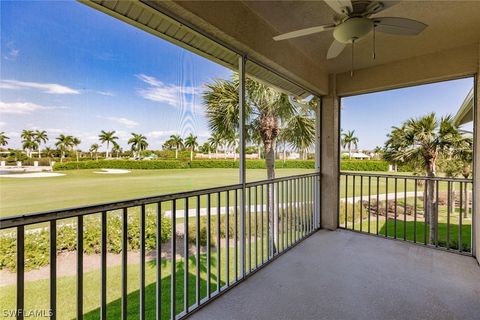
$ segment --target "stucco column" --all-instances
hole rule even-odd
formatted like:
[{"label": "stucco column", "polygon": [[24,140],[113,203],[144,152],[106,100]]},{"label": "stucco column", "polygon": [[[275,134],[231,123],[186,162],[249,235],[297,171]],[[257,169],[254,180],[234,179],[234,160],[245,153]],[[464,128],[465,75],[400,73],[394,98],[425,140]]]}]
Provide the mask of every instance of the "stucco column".
[{"label": "stucco column", "polygon": [[480,43],[479,41],[477,54],[478,58],[477,75],[475,81],[473,117],[474,119],[474,176],[473,207],[474,212],[473,217],[473,253],[476,257],[478,262],[480,263],[480,126],[480,62]]},{"label": "stucco column", "polygon": [[336,79],[335,75],[331,75],[329,79],[329,95],[322,97],[321,122],[321,140],[322,144],[321,153],[321,171],[322,175],[321,182],[321,227],[325,229],[334,230],[338,227],[338,222],[339,184],[339,144],[338,140],[339,130],[339,112],[340,104],[336,92]]}]

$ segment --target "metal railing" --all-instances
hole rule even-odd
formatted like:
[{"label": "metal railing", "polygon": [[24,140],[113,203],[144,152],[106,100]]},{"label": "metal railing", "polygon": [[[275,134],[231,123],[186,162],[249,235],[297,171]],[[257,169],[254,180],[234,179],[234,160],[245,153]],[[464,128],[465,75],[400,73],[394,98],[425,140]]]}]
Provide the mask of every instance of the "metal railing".
[{"label": "metal railing", "polygon": [[[109,308],[121,308],[115,311],[122,319],[126,319],[130,306],[131,293],[128,277],[130,266],[127,256],[130,245],[131,232],[129,224],[132,217],[139,220],[139,261],[138,318],[145,319],[147,308],[150,316],[175,319],[182,318],[241,281],[312,233],[320,227],[320,213],[318,199],[314,196],[319,193],[319,173],[308,174],[213,188],[55,211],[10,217],[0,219],[0,231],[16,237],[16,313],[18,320],[23,318],[25,303],[29,298],[25,293],[25,236],[40,229],[49,230],[49,268],[49,306],[52,313],[51,318],[61,317],[57,313],[57,236],[61,228],[68,226],[76,230],[76,291],[75,314],[69,318],[83,319],[85,314],[93,311],[84,307],[84,296],[98,295],[98,304],[94,309],[101,319],[106,319]],[[86,241],[84,234],[87,219],[93,219],[100,229],[100,263],[99,292],[85,292],[84,261]],[[120,292],[107,294],[110,283],[107,279],[109,268],[107,254],[111,239],[109,222],[112,217],[119,219],[121,237]],[[146,264],[155,261],[155,306],[147,305],[146,292]],[[145,234],[150,222],[154,224],[154,251],[151,247],[152,233]],[[111,304],[112,299],[121,299],[120,304]],[[169,235],[161,234],[167,224]],[[153,222],[147,218],[154,214]],[[39,295],[48,295],[45,291]]]},{"label": "metal railing", "polygon": [[359,232],[416,243],[469,255],[472,255],[473,187],[472,180],[467,179],[436,177],[412,176],[388,174],[374,174],[347,172],[340,172],[340,200],[338,216],[338,227]]}]

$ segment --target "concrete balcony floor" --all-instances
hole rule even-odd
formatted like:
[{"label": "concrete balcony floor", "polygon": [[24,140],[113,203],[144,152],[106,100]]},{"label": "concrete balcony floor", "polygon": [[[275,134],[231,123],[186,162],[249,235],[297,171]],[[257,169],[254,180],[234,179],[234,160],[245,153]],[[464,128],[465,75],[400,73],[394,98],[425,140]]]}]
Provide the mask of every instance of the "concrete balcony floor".
[{"label": "concrete balcony floor", "polygon": [[473,258],[392,240],[388,240],[347,231],[322,231],[316,233],[233,289],[192,315],[191,319],[329,319],[480,319],[480,267]]}]

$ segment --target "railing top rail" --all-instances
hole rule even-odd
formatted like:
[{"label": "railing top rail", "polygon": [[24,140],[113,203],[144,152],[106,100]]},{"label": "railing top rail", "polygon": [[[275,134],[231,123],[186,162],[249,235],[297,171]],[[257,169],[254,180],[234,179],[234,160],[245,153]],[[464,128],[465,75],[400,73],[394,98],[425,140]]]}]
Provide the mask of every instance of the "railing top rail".
[{"label": "railing top rail", "polygon": [[472,183],[473,181],[472,179],[458,178],[436,177],[421,176],[394,174],[372,173],[355,172],[347,171],[341,171],[339,175],[358,176],[369,177],[392,178],[403,179],[422,180],[445,181],[455,182]]},{"label": "railing top rail", "polygon": [[279,182],[286,181],[299,178],[312,177],[321,175],[317,172],[313,172],[307,174],[297,175],[282,177],[277,178],[268,180],[261,180],[257,181],[249,182],[245,184],[245,187],[252,187],[262,185]]},{"label": "railing top rail", "polygon": [[[99,213],[105,211],[110,211],[168,201],[185,198],[205,195],[215,193],[242,189],[242,184],[229,185],[190,191],[173,193],[147,197],[137,198],[119,201],[115,201],[97,204],[70,208],[52,210],[43,212],[33,213],[4,217],[0,218],[0,230],[21,226],[46,222],[54,220],[65,219],[91,214]],[[294,179],[319,175],[317,172],[313,173],[277,178],[269,180],[263,180],[246,183],[244,187],[250,187],[274,183]]]}]

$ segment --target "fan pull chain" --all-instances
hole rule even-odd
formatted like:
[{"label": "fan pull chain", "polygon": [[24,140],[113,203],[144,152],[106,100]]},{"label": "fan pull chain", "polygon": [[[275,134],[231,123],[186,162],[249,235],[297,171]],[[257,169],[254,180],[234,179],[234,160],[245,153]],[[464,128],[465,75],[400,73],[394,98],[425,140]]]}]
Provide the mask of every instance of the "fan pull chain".
[{"label": "fan pull chain", "polygon": [[354,71],[354,49],[355,39],[353,39],[352,42],[351,59],[351,74],[350,72],[351,77],[353,77]]},{"label": "fan pull chain", "polygon": [[374,61],[376,57],[376,32],[375,30],[376,26],[374,22],[373,29],[373,57]]}]

